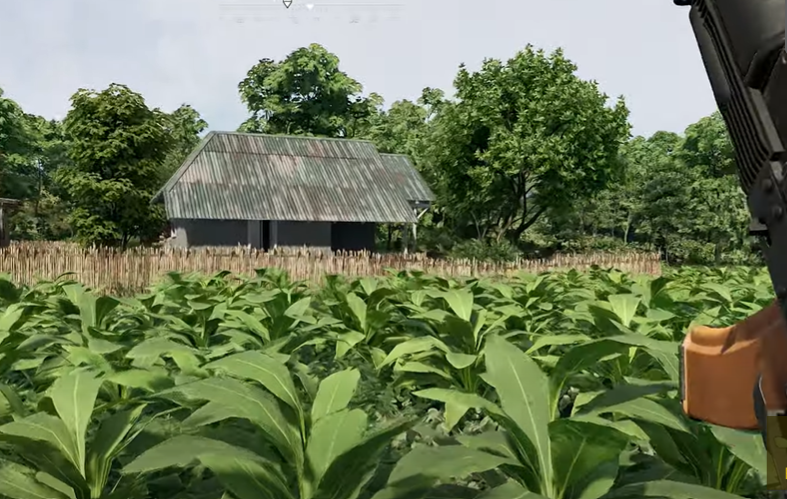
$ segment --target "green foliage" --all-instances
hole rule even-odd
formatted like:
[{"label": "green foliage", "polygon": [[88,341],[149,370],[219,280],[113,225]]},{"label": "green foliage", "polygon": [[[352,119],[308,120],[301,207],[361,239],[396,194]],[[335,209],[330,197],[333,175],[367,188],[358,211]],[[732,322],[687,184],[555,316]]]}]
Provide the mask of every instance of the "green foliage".
[{"label": "green foliage", "polygon": [[712,498],[757,497],[764,489],[765,460],[759,436],[687,420],[677,403],[677,344],[691,323],[722,325],[739,321],[773,300],[768,277],[762,269],[690,269],[651,280],[603,270],[518,276],[503,280],[452,280],[410,272],[351,281],[332,275],[321,288],[291,281],[279,271],[263,268],[252,278],[239,279],[224,272],[209,278],[172,274],[148,294],[124,299],[96,295],[66,278],[24,289],[0,277],[0,474],[2,499],[164,499],[189,498],[395,499],[412,497],[599,499],[622,497]]},{"label": "green foliage", "polygon": [[[372,140],[381,152],[408,154],[438,198],[428,213],[420,218],[418,249],[437,256],[503,261],[520,256],[542,257],[557,252],[659,250],[669,264],[761,264],[759,247],[747,234],[749,214],[736,177],[733,149],[721,117],[717,112],[687,127],[683,134],[659,131],[651,137],[629,137],[628,112],[621,98],[611,103],[596,83],[578,78],[575,65],[559,50],[550,53],[528,46],[506,61],[487,58],[476,72],[459,66],[451,99],[440,89],[425,87],[417,99],[395,101],[385,110],[381,96],[363,93],[362,84],[341,70],[339,58],[317,43],[295,50],[281,60],[262,59],[250,69],[237,89],[251,116],[240,128],[251,133],[297,134]],[[14,101],[0,95],[0,196],[24,201],[11,220],[14,239],[77,239],[84,243],[119,245],[154,242],[163,227],[163,213],[146,202],[197,145],[207,125],[196,110],[185,103],[170,114],[148,108],[141,96],[118,84],[100,92],[78,91],[65,124],[26,114]],[[392,226],[380,228],[380,246],[390,251],[402,248],[402,231]]]},{"label": "green foliage", "polygon": [[377,106],[383,102],[374,93],[367,98],[361,96],[362,85],[339,69],[339,58],[318,44],[312,44],[308,47],[297,49],[280,62],[269,59],[263,59],[250,69],[246,77],[238,86],[241,98],[253,116],[241,126],[241,131],[293,135],[300,134],[349,138],[355,136],[366,119],[374,113]]},{"label": "green foliage", "polygon": [[69,155],[74,167],[60,169],[58,180],[64,187],[73,206],[70,217],[77,239],[86,244],[127,245],[133,236],[148,240],[157,238],[162,229],[164,221],[161,206],[150,206],[150,200],[160,184],[158,172],[173,144],[173,138],[166,128],[168,119],[160,110],[148,108],[142,96],[121,85],[114,84],[102,92],[80,90],[72,98],[72,107],[64,122],[65,131],[70,143]]},{"label": "green foliage", "polygon": [[625,169],[623,177],[592,199],[580,200],[573,209],[563,213],[550,213],[545,227],[538,229],[552,236],[551,240],[563,250],[595,247],[607,240],[615,240],[626,246],[634,245],[661,250],[668,262],[678,264],[750,264],[758,260],[758,251],[746,231],[750,218],[734,167],[734,158],[730,142],[721,116],[716,113],[688,127],[683,137],[661,131],[648,138],[636,137],[620,150]]},{"label": "green foliage", "polygon": [[579,195],[586,196],[596,192],[605,186],[616,166],[615,160],[619,146],[628,136],[627,111],[621,98],[614,108],[606,107],[607,97],[599,91],[595,83],[583,81],[574,75],[576,68],[559,50],[551,54],[528,47],[505,63],[497,60],[486,60],[479,71],[471,73],[462,66],[455,80],[458,101],[444,104],[434,121],[429,168],[436,171],[437,189],[451,210],[451,217],[463,217],[483,227],[482,232],[502,233],[515,241],[547,210],[560,208]]},{"label": "green foliage", "polygon": [[31,174],[35,169],[35,165],[27,158],[33,153],[35,146],[34,131],[29,120],[17,103],[10,99],[3,97],[3,92],[0,87],[0,197],[8,197],[19,193],[29,196],[35,184],[30,184]]},{"label": "green foliage", "polygon": [[507,262],[514,261],[520,254],[516,246],[506,240],[497,242],[493,241],[486,241],[475,239],[471,239],[455,244],[449,253],[450,257],[460,259],[472,259],[480,261],[503,262]]}]

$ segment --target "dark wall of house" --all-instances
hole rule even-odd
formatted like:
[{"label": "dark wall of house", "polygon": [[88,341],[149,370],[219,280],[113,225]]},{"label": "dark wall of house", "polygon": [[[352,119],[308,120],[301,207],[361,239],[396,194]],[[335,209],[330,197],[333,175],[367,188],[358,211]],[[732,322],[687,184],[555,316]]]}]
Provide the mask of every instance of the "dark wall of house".
[{"label": "dark wall of house", "polygon": [[276,221],[272,229],[271,242],[275,246],[284,248],[289,247],[297,248],[306,246],[312,248],[329,251],[331,243],[331,222],[282,221]]},{"label": "dark wall of house", "polygon": [[271,224],[270,221],[264,220],[266,221],[262,221],[261,229],[262,249],[267,252],[270,248],[270,228]]},{"label": "dark wall of house", "polygon": [[235,246],[248,244],[249,229],[247,220],[195,220],[177,219],[171,221],[175,236],[174,244],[181,247],[210,246]]},{"label": "dark wall of house", "polygon": [[358,251],[365,250],[374,252],[375,244],[376,223],[353,223],[339,222],[333,223],[275,222],[275,228],[268,221],[222,220],[198,220],[176,219],[171,221],[174,237],[171,241],[172,245],[180,247],[217,246],[234,246],[251,244],[254,248],[270,249],[271,243],[277,246],[295,246],[326,247],[330,244],[330,250]]},{"label": "dark wall of house", "polygon": [[331,235],[331,249],[334,251],[360,251],[364,250],[371,251],[375,251],[375,244],[376,224],[371,223],[336,222],[332,224]]}]

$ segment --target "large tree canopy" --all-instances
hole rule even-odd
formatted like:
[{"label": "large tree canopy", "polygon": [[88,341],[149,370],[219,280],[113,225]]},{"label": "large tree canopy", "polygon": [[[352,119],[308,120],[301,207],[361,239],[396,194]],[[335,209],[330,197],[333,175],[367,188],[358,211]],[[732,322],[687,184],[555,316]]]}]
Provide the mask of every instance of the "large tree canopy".
[{"label": "large tree canopy", "polygon": [[9,197],[21,199],[29,197],[34,191],[35,184],[30,181],[35,178],[34,141],[33,131],[30,126],[30,121],[17,103],[10,99],[3,97],[3,90],[0,88],[0,197]]},{"label": "large tree canopy", "polygon": [[113,84],[101,92],[81,89],[72,97],[72,108],[64,122],[66,134],[70,144],[69,153],[73,166],[60,170],[59,180],[64,186],[73,207],[70,216],[77,239],[87,244],[108,244],[125,246],[134,236],[147,241],[158,236],[163,226],[163,219],[160,207],[150,207],[150,200],[160,183],[160,169],[175,143],[168,127],[172,124],[167,115],[157,109],[149,109],[141,95],[122,85]]},{"label": "large tree canopy", "polygon": [[455,80],[457,101],[443,106],[435,121],[430,142],[433,162],[428,168],[439,171],[439,189],[446,205],[452,208],[452,216],[472,219],[474,224],[483,227],[482,234],[494,229],[499,237],[505,235],[515,241],[547,210],[565,209],[574,199],[591,195],[604,188],[616,172],[618,149],[629,135],[628,112],[621,97],[613,107],[607,107],[608,98],[598,88],[596,83],[582,80],[575,75],[576,67],[559,50],[550,54],[528,47],[505,63],[494,59],[485,60],[479,71],[471,72],[462,65]]},{"label": "large tree canopy", "polygon": [[365,121],[383,101],[373,94],[367,98],[360,95],[363,89],[361,84],[340,70],[338,57],[316,43],[308,47],[297,49],[280,62],[269,59],[263,59],[250,69],[246,77],[239,85],[240,97],[253,115],[241,126],[240,130],[276,134],[302,134],[333,137],[354,137],[365,125]]}]

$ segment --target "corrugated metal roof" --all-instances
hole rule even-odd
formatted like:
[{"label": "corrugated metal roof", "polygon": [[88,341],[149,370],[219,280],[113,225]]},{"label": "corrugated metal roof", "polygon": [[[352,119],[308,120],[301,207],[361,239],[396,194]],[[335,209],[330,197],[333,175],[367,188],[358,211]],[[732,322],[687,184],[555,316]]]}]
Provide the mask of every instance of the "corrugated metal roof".
[{"label": "corrugated metal roof", "polygon": [[387,166],[371,142],[354,140],[262,135],[227,132],[211,132],[156,195],[154,201],[163,198],[169,218],[206,219],[322,221],[400,223],[417,221],[402,188],[401,176]]},{"label": "corrugated metal roof", "polygon": [[411,162],[408,156],[400,154],[381,154],[380,155],[385,166],[392,172],[400,186],[400,188],[407,200],[413,202],[430,202],[434,201],[435,197],[423,178]]}]

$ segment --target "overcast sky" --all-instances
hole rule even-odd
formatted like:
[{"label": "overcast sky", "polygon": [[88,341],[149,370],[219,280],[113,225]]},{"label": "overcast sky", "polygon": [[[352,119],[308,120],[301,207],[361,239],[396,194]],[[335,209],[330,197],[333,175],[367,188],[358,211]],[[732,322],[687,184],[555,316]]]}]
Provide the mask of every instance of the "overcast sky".
[{"label": "overcast sky", "polygon": [[715,106],[684,10],[667,0],[295,0],[288,10],[277,0],[0,0],[0,86],[28,112],[51,118],[64,116],[69,107],[69,97],[79,88],[103,89],[112,82],[122,83],[143,94],[149,104],[170,112],[184,102],[196,107],[214,130],[235,130],[247,115],[237,95],[237,84],[259,58],[281,59],[294,49],[316,41],[340,57],[342,69],[363,84],[366,92],[379,92],[389,104],[398,99],[417,99],[423,86],[439,87],[450,93],[458,65],[463,62],[475,70],[485,57],[506,59],[529,43],[546,49],[561,47],[578,66],[580,77],[598,80],[603,91],[612,97],[625,95],[636,134],[648,135],[658,130],[683,131],[687,125],[714,111]]}]

